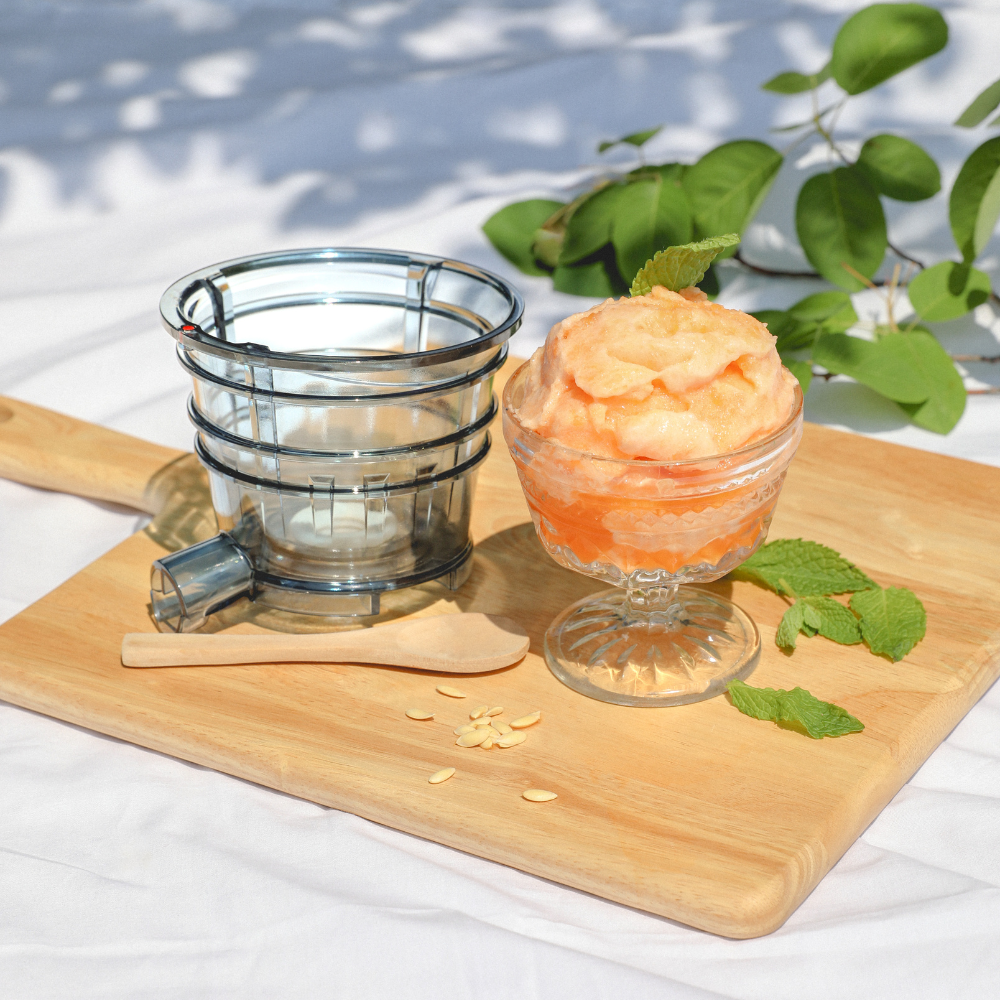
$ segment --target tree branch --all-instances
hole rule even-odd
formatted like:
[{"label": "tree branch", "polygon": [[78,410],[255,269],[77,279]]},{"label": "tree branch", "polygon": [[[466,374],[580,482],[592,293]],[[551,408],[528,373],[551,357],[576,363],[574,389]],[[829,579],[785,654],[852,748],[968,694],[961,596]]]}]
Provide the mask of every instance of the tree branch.
[{"label": "tree branch", "polygon": [[776,270],[760,266],[752,263],[746,260],[741,251],[737,250],[733,255],[733,259],[752,271],[766,276],[777,277],[807,278],[814,279],[821,279],[822,276],[816,272]]},{"label": "tree branch", "polygon": [[899,257],[917,266],[920,270],[924,270],[925,266],[923,263],[909,255],[894,245],[891,241],[887,241],[887,245],[890,250]]}]

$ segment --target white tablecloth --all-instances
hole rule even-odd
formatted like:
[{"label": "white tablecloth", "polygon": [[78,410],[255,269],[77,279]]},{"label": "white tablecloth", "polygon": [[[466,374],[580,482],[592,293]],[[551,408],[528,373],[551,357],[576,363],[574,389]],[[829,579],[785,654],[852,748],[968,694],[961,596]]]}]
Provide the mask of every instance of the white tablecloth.
[{"label": "white tablecloth", "polygon": [[[221,259],[283,247],[328,244],[382,245],[457,256],[499,271],[522,288],[528,310],[513,350],[528,354],[554,320],[587,304],[515,272],[487,244],[478,227],[499,206],[521,196],[566,196],[595,167],[595,142],[663,122],[650,157],[691,159],[726,138],[756,136],[803,113],[802,99],[770,96],[755,86],[782,68],[817,69],[853,0],[670,2],[619,0],[484,3],[161,0],[94,2],[84,5],[6,5],[0,16],[0,392],[173,446],[190,447],[185,377],[155,316],[160,291],[184,273]],[[948,738],[780,931],[760,940],[720,939],[339,813],[0,703],[0,994],[13,998],[439,997],[486,992],[530,998],[617,996],[773,998],[831,997],[934,998],[1000,996],[1000,690],[994,688]],[[941,160],[947,188],[966,154],[990,133],[958,131],[947,124],[995,74],[1000,8],[990,0],[940,4],[953,31],[948,50],[885,87],[858,98],[842,124],[847,137],[895,129],[917,138]],[[0,481],[0,616],[10,617],[137,528],[136,513]],[[808,417],[918,447],[1000,465],[1000,396],[975,396],[956,431],[942,438],[908,426],[894,407],[855,385],[831,383],[809,393]],[[799,267],[789,210],[804,172],[821,168],[821,153],[805,146],[791,157],[745,245],[764,264]],[[944,196],[890,212],[894,236],[928,261],[951,253]],[[723,302],[744,307],[784,305],[821,286],[772,283],[727,270]],[[998,323],[990,306],[937,332],[955,353],[998,353]],[[971,365],[970,386],[996,385],[998,372]],[[995,244],[984,266],[999,281]]]}]

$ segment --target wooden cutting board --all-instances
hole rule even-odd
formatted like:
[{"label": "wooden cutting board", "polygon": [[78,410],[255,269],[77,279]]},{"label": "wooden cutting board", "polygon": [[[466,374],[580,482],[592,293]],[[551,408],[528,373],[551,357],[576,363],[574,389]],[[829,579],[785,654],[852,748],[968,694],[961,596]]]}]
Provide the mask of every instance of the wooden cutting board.
[{"label": "wooden cutting board", "polygon": [[[402,670],[345,665],[292,665],[134,670],[120,666],[120,640],[126,631],[152,631],[147,592],[150,562],[163,552],[215,532],[205,482],[193,458],[6,399],[0,407],[0,474],[30,483],[128,503],[158,513],[152,523],[0,628],[0,697],[18,705],[358,815],[585,891],[726,936],[753,937],[777,929],[1000,673],[1000,470],[808,425],[779,502],[770,537],[809,537],[835,547],[881,583],[915,589],[928,611],[927,637],[897,665],[857,648],[802,637],[792,657],[777,650],[772,638],[786,604],[775,595],[742,582],[714,584],[753,615],[763,636],[763,655],[751,683],[788,689],[798,685],[843,706],[866,724],[863,734],[818,741],[739,714],[724,697],[688,707],[644,710],[605,705],[575,694],[552,677],[539,655],[544,631],[559,609],[601,586],[552,563],[537,543],[507,450],[498,441],[480,475],[473,524],[477,544],[473,576],[456,595],[433,584],[389,597],[381,619],[479,609],[509,615],[530,630],[533,650],[516,668],[457,681],[469,698],[460,702],[435,694],[436,677]],[[452,731],[475,705],[490,703],[518,714],[541,708],[544,717],[519,748],[489,751],[456,748]],[[214,628],[316,630],[317,620],[284,618],[243,603]],[[539,805],[519,797],[528,786],[552,789],[559,799]],[[403,715],[411,705],[436,711],[432,722],[415,723]],[[428,785],[428,774],[447,765],[459,769],[445,784]]]}]

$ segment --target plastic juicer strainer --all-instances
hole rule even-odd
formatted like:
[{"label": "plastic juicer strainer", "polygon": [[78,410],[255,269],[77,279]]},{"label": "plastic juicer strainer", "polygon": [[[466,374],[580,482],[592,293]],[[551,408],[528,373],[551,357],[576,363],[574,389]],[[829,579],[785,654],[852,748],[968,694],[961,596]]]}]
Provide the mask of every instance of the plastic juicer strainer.
[{"label": "plastic juicer strainer", "polygon": [[507,355],[507,341],[520,325],[523,305],[519,294],[494,274],[457,261],[390,251],[339,248],[289,251],[234,260],[198,271],[173,284],[161,297],[161,315],[194,386],[188,413],[196,428],[195,451],[208,473],[220,535],[153,563],[151,595],[154,616],[160,628],[188,632],[241,595],[283,611],[334,616],[378,614],[380,593],[437,579],[456,590],[470,571],[469,521],[477,469],[490,448],[489,424],[498,409],[491,382]]}]

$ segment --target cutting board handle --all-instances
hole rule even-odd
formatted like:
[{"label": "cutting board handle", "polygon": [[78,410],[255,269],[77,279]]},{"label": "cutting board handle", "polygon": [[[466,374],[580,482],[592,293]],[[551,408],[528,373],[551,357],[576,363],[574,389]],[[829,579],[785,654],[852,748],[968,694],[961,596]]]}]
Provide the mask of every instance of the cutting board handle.
[{"label": "cutting board handle", "polygon": [[166,467],[187,457],[187,453],[162,446],[7,397],[0,396],[0,477],[37,487],[120,504],[153,514],[160,512],[164,499],[155,484],[163,480]]}]

